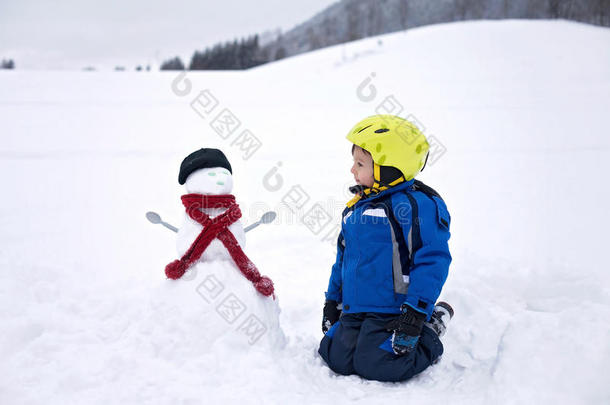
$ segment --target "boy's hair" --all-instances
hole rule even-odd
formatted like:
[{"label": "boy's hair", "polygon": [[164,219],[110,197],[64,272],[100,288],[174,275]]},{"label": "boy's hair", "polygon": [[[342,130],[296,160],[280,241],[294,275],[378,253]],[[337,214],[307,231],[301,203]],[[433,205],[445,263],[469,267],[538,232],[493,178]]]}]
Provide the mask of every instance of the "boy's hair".
[{"label": "boy's hair", "polygon": [[352,151],[351,149],[352,156],[356,147],[363,151],[365,153],[369,155],[371,155],[371,153],[370,152],[355,144],[352,144]]}]

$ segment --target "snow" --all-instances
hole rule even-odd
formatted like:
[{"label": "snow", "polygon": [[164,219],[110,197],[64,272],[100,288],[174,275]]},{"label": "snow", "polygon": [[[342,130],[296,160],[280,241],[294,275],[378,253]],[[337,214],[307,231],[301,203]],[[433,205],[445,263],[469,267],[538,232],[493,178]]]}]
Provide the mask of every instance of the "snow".
[{"label": "snow", "polygon": [[[0,71],[1,181],[0,320],[4,328],[0,338],[0,403],[219,403],[439,403],[610,403],[607,375],[610,361],[610,280],[604,260],[609,194],[604,178],[609,168],[610,30],[562,21],[483,21],[430,26],[325,49],[244,72],[189,72],[190,93],[180,96],[171,89],[177,73]],[[437,141],[435,160],[419,177],[442,194],[452,215],[452,267],[441,297],[457,311],[443,339],[445,350],[441,362],[405,383],[383,383],[333,374],[317,355],[323,299],[336,249],[327,234],[338,225],[351,183],[349,143],[343,137],[355,122],[370,114],[391,94],[404,108],[400,115],[413,115]],[[203,146],[223,149],[233,167],[234,192],[242,209],[244,226],[256,222],[265,211],[276,209],[278,218],[247,233],[246,255],[275,283],[287,345],[271,352],[254,347],[246,356],[238,345],[210,344],[200,339],[203,326],[211,328],[221,320],[210,305],[194,296],[197,278],[177,286],[164,278],[164,266],[176,258],[174,233],[146,221],[145,212],[155,210],[168,222],[178,226],[183,213],[177,176],[180,162],[187,154]],[[227,107],[242,123],[234,135],[212,130],[214,116]],[[317,203],[333,218],[324,229],[309,229],[299,219]],[[236,139],[245,128],[263,143],[247,160]],[[310,198],[296,213],[282,203],[293,190],[303,190]],[[219,103],[213,113],[206,116],[199,93],[207,89]]]}]

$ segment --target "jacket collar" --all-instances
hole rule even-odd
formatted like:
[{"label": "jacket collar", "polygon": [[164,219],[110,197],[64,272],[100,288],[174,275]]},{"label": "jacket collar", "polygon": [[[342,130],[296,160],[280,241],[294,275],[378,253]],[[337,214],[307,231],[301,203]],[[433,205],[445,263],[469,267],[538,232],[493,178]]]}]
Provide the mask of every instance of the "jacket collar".
[{"label": "jacket collar", "polygon": [[402,182],[385,190],[373,195],[369,195],[367,198],[359,200],[355,205],[357,205],[362,202],[372,201],[380,198],[394,193],[403,190],[410,190],[414,183],[415,179],[410,179],[412,180]]}]

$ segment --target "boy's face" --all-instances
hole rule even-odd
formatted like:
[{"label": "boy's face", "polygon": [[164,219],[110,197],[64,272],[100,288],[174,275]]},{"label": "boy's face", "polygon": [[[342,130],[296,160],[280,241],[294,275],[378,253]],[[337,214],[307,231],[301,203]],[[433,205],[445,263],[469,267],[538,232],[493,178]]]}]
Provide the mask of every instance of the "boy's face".
[{"label": "boy's face", "polygon": [[373,171],[373,161],[371,155],[363,150],[360,146],[355,146],[353,149],[353,160],[354,162],[352,166],[351,171],[357,183],[366,187],[372,187],[374,182]]}]

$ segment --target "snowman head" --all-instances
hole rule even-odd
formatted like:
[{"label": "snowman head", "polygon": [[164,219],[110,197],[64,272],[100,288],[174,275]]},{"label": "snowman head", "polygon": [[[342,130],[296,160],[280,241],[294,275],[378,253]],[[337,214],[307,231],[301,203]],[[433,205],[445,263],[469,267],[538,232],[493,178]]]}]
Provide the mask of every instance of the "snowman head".
[{"label": "snowman head", "polygon": [[233,179],[231,173],[226,169],[222,167],[215,167],[213,168],[206,168],[197,170],[190,174],[186,180],[185,187],[188,193],[194,193],[208,195],[214,195],[227,194],[231,193],[233,185]]},{"label": "snowman head", "polygon": [[225,155],[219,149],[204,148],[192,153],[184,159],[181,165],[179,175],[179,183],[185,186],[189,193],[207,194],[210,195],[227,194],[231,192],[233,184],[231,167]]}]

